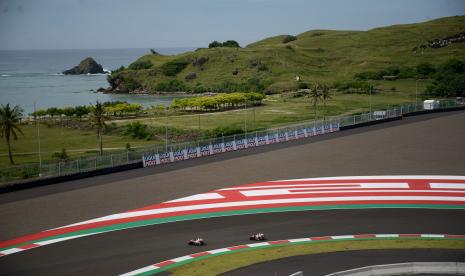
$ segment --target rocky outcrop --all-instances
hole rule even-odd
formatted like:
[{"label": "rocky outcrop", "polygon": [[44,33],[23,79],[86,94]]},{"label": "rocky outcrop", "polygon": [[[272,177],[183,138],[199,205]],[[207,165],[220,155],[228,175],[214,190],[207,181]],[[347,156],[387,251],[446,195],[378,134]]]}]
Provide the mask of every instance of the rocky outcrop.
[{"label": "rocky outcrop", "polygon": [[90,74],[94,74],[105,73],[102,66],[96,62],[93,58],[89,57],[81,61],[79,65],[72,68],[68,70],[63,71],[63,74],[68,75]]}]

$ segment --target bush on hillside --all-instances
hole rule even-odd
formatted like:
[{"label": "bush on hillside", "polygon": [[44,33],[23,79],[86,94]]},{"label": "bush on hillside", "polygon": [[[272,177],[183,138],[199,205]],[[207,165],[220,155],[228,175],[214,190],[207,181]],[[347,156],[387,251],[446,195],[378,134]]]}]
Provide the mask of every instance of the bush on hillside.
[{"label": "bush on hillside", "polygon": [[228,40],[222,43],[222,47],[240,48],[240,46],[238,42],[233,40]]},{"label": "bush on hillside", "polygon": [[284,44],[289,43],[289,42],[297,40],[297,37],[292,35],[288,35],[286,36],[285,36],[282,42]]},{"label": "bush on hillside", "polygon": [[222,43],[219,42],[215,40],[216,41],[211,42],[208,46],[208,48],[213,48],[222,47]]},{"label": "bush on hillside", "polygon": [[134,70],[148,69],[152,67],[153,65],[151,61],[149,60],[140,60],[135,62],[131,64],[130,64],[128,68]]},{"label": "bush on hillside", "polygon": [[175,76],[179,73],[186,68],[189,63],[185,61],[184,61],[176,60],[178,61],[174,61],[166,62],[166,63],[162,65],[161,69],[164,75],[167,76]]}]

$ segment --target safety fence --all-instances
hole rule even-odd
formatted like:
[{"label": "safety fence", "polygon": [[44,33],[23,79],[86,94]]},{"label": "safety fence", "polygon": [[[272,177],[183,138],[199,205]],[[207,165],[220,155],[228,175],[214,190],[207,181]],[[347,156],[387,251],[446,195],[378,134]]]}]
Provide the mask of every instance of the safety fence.
[{"label": "safety fence", "polygon": [[[146,166],[151,166],[206,156],[260,146],[316,136],[337,131],[345,127],[372,122],[379,120],[400,117],[407,114],[424,111],[423,104],[407,104],[400,106],[374,112],[345,116],[328,117],[324,120],[304,122],[266,130],[224,137],[158,146],[151,146],[121,151],[115,151],[102,155],[78,158],[64,161],[50,161],[46,162],[11,166],[0,169],[0,183],[19,182],[29,179],[46,178],[76,174],[142,162]],[[443,101],[434,109],[441,110],[460,106],[453,101]]]}]

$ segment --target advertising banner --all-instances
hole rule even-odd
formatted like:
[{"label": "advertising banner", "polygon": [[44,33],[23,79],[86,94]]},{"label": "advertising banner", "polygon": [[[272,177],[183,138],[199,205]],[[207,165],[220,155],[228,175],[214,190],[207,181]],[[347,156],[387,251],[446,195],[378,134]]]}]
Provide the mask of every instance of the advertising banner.
[{"label": "advertising banner", "polygon": [[294,140],[296,139],[296,135],[294,130],[290,130],[292,131],[288,131],[287,134],[288,140]]},{"label": "advertising banner", "polygon": [[285,132],[279,132],[278,135],[278,142],[282,142],[287,141],[287,136]]},{"label": "advertising banner", "polygon": [[143,167],[154,166],[160,163],[158,159],[157,153],[152,155],[144,155],[142,159],[143,159]]},{"label": "advertising banner", "polygon": [[277,135],[273,133],[274,134],[268,134],[268,144],[273,144],[278,142]]},{"label": "advertising banner", "polygon": [[257,138],[258,146],[266,145],[267,143],[267,141],[266,136],[258,136]]},{"label": "advertising banner", "polygon": [[255,137],[250,137],[248,138],[247,139],[247,147],[255,147],[256,145],[256,141]]},{"label": "advertising banner", "polygon": [[323,133],[323,129],[321,125],[317,125],[316,128],[316,135],[319,135]]},{"label": "advertising banner", "polygon": [[240,139],[236,141],[236,147],[238,150],[246,148],[245,139]]},{"label": "advertising banner", "polygon": [[297,138],[300,138],[298,139],[306,137],[304,129],[298,129],[296,130],[297,136]]},{"label": "advertising banner", "polygon": [[174,152],[173,153],[174,161],[181,161],[185,159],[184,150],[185,149],[180,149],[182,150],[178,150]]},{"label": "advertising banner", "polygon": [[330,133],[331,132],[331,128],[330,123],[325,123],[324,126],[324,133]]},{"label": "advertising banner", "polygon": [[229,141],[225,143],[224,146],[225,152],[227,152],[235,150],[234,147],[234,143],[233,141]]},{"label": "advertising banner", "polygon": [[213,144],[212,146],[213,154],[221,153],[222,151],[222,143],[217,143],[219,144]]},{"label": "advertising banner", "polygon": [[188,159],[197,158],[198,156],[197,154],[198,148],[188,148],[187,151],[187,157]]},{"label": "advertising banner", "polygon": [[171,162],[171,152],[163,152],[165,153],[160,153],[159,156],[160,164],[169,163]]},{"label": "advertising banner", "polygon": [[210,150],[210,145],[202,145],[204,146],[200,146],[200,152],[201,156],[206,156],[211,155]]}]

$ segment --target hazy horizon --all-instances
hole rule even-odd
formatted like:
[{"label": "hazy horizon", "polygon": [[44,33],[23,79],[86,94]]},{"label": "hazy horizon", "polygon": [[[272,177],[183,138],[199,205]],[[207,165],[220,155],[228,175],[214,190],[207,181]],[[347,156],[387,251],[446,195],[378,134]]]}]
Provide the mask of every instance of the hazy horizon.
[{"label": "hazy horizon", "polygon": [[363,31],[378,27],[401,24],[417,23],[444,17],[465,14],[465,0],[412,0],[408,1],[398,0],[290,0],[286,1],[274,0],[200,0],[196,1],[174,0],[0,0],[0,50],[42,50],[109,49],[185,48],[206,47],[213,40],[223,41],[231,39],[238,41],[243,46],[268,37],[283,34],[296,35],[312,29],[355,30]]}]

